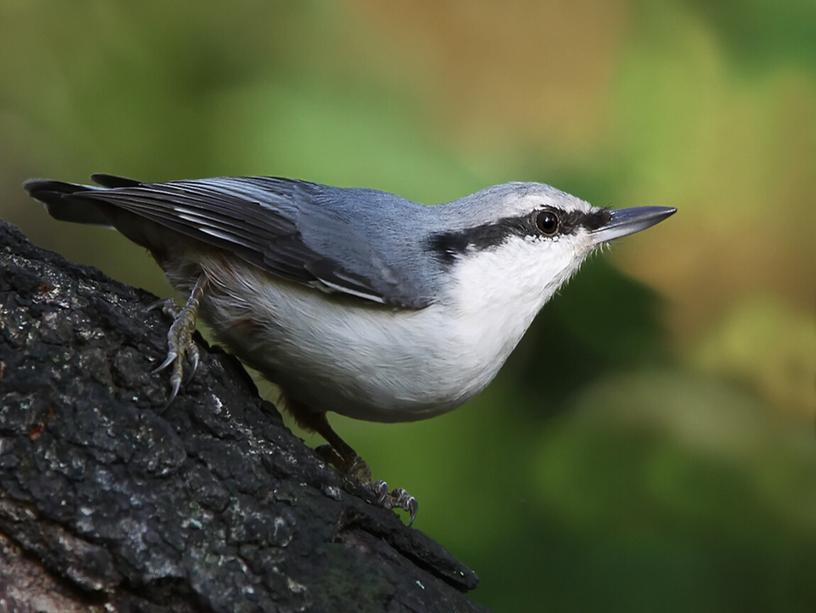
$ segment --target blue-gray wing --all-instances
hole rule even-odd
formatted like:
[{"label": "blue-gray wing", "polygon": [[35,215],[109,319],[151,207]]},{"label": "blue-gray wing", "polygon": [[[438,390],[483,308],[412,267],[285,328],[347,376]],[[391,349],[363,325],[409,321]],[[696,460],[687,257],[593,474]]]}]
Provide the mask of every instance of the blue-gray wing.
[{"label": "blue-gray wing", "polygon": [[[96,189],[75,195],[84,199],[105,202],[187,236],[230,252],[274,275],[331,293],[337,293],[376,303],[410,309],[424,308],[430,303],[429,298],[403,279],[371,248],[370,243],[348,214],[350,208],[333,206],[332,195],[340,190],[307,182],[271,177],[242,177],[171,181],[160,183],[142,183],[128,179],[106,175],[93,175],[94,181],[110,189]],[[314,234],[319,227],[320,240],[308,240],[309,233]],[[326,246],[334,243],[340,246],[335,250]]]}]

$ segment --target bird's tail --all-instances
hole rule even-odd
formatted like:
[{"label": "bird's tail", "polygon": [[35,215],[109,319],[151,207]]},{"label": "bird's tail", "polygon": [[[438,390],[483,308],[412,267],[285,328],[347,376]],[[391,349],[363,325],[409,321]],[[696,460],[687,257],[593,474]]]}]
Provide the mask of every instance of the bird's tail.
[{"label": "bird's tail", "polygon": [[80,193],[100,189],[96,187],[44,179],[30,179],[23,184],[24,189],[28,192],[31,197],[44,204],[52,217],[59,220],[85,224],[92,224],[110,226],[110,221],[98,204],[82,199]]}]

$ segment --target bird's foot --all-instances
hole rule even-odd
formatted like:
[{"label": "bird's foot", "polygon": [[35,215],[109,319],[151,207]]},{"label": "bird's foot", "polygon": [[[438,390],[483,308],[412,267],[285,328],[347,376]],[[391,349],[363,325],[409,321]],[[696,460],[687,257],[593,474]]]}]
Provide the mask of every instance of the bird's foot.
[{"label": "bird's foot", "polygon": [[380,480],[373,480],[370,469],[365,461],[358,455],[348,458],[344,458],[330,445],[323,445],[315,449],[318,455],[325,461],[334,466],[351,482],[362,487],[371,497],[376,504],[390,510],[401,509],[409,514],[408,527],[414,523],[418,509],[418,500],[403,488],[395,488],[389,491],[387,482]]},{"label": "bird's foot", "polygon": [[170,327],[167,334],[168,352],[164,360],[153,372],[157,373],[172,366],[172,371],[170,379],[171,390],[167,405],[171,404],[177,395],[184,379],[185,369],[185,363],[189,362],[191,369],[187,378],[193,378],[199,363],[200,355],[198,347],[192,337],[195,331],[197,311],[205,284],[203,275],[195,285],[185,305],[180,310],[171,299],[161,300],[149,306],[148,310],[160,308],[163,313],[173,318],[173,322]]},{"label": "bird's foot", "polygon": [[375,495],[377,503],[387,509],[401,509],[406,511],[409,515],[408,527],[414,523],[418,510],[418,502],[416,498],[403,488],[393,488],[390,492],[387,482],[380,480],[375,480],[364,485]]}]

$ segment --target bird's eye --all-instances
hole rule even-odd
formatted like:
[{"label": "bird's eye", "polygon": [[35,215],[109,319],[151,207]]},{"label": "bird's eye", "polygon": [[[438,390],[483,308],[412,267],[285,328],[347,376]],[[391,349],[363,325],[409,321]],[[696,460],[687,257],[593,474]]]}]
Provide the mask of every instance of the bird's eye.
[{"label": "bird's eye", "polygon": [[559,218],[553,211],[545,210],[538,213],[535,220],[538,228],[544,235],[551,236],[555,234],[559,227]]}]

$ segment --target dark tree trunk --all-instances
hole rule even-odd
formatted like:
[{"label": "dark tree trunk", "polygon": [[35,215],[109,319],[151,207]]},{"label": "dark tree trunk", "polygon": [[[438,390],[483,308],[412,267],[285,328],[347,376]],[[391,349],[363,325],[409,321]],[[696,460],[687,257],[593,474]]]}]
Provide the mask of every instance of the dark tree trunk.
[{"label": "dark tree trunk", "polygon": [[279,611],[479,611],[462,593],[477,584],[477,576],[419,531],[406,527],[395,514],[367,503],[284,426],[275,407],[260,399],[251,380],[237,360],[197,338],[203,354],[197,374],[168,409],[168,376],[150,374],[166,353],[167,318],[144,309],[157,298],[32,246],[18,230],[0,222],[0,610]]}]

